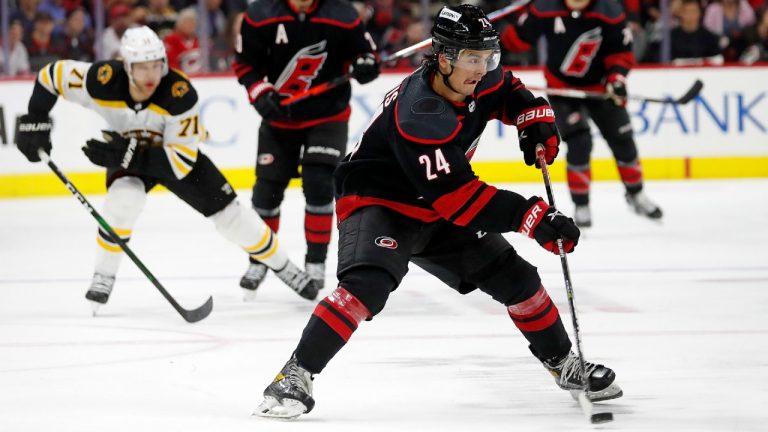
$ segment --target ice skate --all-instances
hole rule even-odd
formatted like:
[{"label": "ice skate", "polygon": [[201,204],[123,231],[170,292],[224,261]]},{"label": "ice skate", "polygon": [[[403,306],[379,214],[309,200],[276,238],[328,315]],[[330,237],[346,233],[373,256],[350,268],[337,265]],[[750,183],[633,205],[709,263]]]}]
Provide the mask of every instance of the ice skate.
[{"label": "ice skate", "polygon": [[283,269],[275,272],[279,279],[281,280],[302,297],[313,301],[318,295],[318,288],[312,278],[307,273],[303,271],[290,261],[289,260]]},{"label": "ice skate", "polygon": [[91,285],[85,295],[85,297],[91,304],[93,316],[95,316],[99,308],[103,305],[107,303],[115,282],[115,276],[109,276],[98,273],[94,273],[92,280]]},{"label": "ice skate", "polygon": [[634,211],[638,214],[652,219],[657,220],[662,218],[662,212],[659,206],[649,200],[643,192],[639,192],[635,194],[626,193],[625,196],[627,202]]},{"label": "ice skate", "polygon": [[592,224],[591,211],[588,205],[576,205],[574,212],[574,221],[576,225],[580,228],[586,228],[591,227]]},{"label": "ice skate", "polygon": [[240,285],[244,292],[244,296],[243,300],[247,302],[253,300],[256,295],[256,291],[266,276],[268,268],[265,264],[258,262],[251,262],[245,274],[240,281]]},{"label": "ice skate", "polygon": [[[566,356],[560,358],[542,359],[531,349],[535,356],[541,360],[545,368],[552,374],[560,388],[571,392],[574,399],[583,389],[583,382],[579,357],[572,351]],[[585,369],[589,379],[589,388],[586,393],[588,398],[594,402],[618,398],[623,395],[622,389],[615,383],[615,374],[611,369],[602,365],[585,361]]]},{"label": "ice skate", "polygon": [[263,417],[291,420],[311,411],[315,404],[312,394],[312,385],[313,378],[310,372],[298,365],[297,359],[293,355],[273,381],[264,391],[264,400],[253,414]]},{"label": "ice skate", "polygon": [[325,262],[316,263],[310,262],[305,262],[305,269],[310,278],[313,280],[318,290],[322,290],[324,288],[325,268]]}]

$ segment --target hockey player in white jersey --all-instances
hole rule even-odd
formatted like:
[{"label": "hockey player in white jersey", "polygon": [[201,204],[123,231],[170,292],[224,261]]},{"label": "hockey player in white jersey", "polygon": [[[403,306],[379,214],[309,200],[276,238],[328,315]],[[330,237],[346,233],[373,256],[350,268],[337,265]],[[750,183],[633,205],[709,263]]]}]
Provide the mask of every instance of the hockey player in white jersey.
[{"label": "hockey player in white jersey", "polygon": [[[244,249],[252,257],[274,270],[280,279],[303,297],[312,300],[317,296],[318,289],[308,275],[289,260],[285,252],[279,246],[276,236],[250,207],[240,205],[231,186],[211,161],[197,146],[208,135],[200,121],[198,97],[189,80],[181,72],[169,70],[164,44],[153,31],[145,26],[127,30],[122,38],[120,51],[122,60],[89,63],[67,60],[52,62],[39,72],[26,114],[21,117],[17,133],[17,146],[31,162],[40,161],[38,150],[51,151],[49,113],[60,96],[95,111],[106,120],[111,130],[103,132],[103,139],[89,139],[83,148],[85,155],[95,164],[107,168],[107,194],[102,214],[118,235],[127,241],[144,206],[147,192],[159,183],[213,222],[220,234]],[[104,230],[99,230],[97,237],[98,248],[94,276],[86,295],[96,308],[108,301],[123,252]]]}]

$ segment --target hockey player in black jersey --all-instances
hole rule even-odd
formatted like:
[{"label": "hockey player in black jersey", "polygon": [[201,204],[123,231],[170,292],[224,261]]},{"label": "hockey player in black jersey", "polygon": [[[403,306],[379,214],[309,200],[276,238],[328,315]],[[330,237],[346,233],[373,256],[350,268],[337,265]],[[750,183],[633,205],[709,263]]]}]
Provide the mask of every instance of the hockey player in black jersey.
[{"label": "hockey player in black jersey", "polygon": [[590,99],[579,99],[551,96],[550,100],[563,141],[567,144],[567,177],[572,199],[575,205],[574,219],[580,227],[590,227],[592,222],[589,200],[591,177],[590,154],[593,147],[588,119],[592,119],[607,142],[615,158],[620,176],[626,190],[625,197],[629,205],[637,213],[655,220],[662,217],[662,210],[643,193],[643,176],[629,116],[625,107],[627,94],[626,77],[634,62],[631,31],[627,26],[622,4],[617,0],[535,0],[516,23],[498,22],[503,47],[512,51],[526,51],[543,35],[547,41],[546,81],[549,88],[569,88],[582,90],[607,91],[610,96],[608,100]]},{"label": "hockey player in black jersey", "polygon": [[[107,168],[107,194],[102,215],[119,236],[127,241],[144,206],[147,192],[158,184],[164,186],[201,214],[212,221],[221,235],[246,250],[248,254],[276,271],[280,279],[303,297],[314,300],[318,290],[311,278],[288,259],[287,254],[279,246],[275,235],[253,210],[239,205],[234,191],[222,174],[197,147],[208,135],[200,121],[198,97],[189,80],[180,72],[168,68],[164,44],[148,26],[127,30],[121,40],[121,60],[91,63],[63,60],[49,64],[39,72],[26,114],[21,117],[17,138],[17,146],[31,162],[39,162],[38,149],[51,150],[49,113],[60,96],[95,111],[107,121],[110,131],[104,131],[104,140],[90,139],[82,150],[94,164]],[[85,296],[95,308],[106,303],[112,291],[117,271],[123,255],[122,250],[104,230],[98,230],[96,267],[92,283]]]},{"label": "hockey player in black jersey", "polygon": [[[345,153],[350,113],[351,85],[346,83],[322,94],[299,101],[287,107],[281,106],[281,100],[350,73],[361,85],[371,81],[379,75],[379,65],[373,52],[376,48],[354,8],[344,0],[257,0],[248,7],[241,29],[241,45],[238,50],[234,69],[239,81],[247,90],[250,101],[262,118],[259,134],[256,167],[256,182],[253,188],[252,202],[255,209],[276,233],[279,227],[280,208],[288,182],[293,177],[301,176],[306,203],[304,223],[307,251],[305,258],[306,270],[321,288],[324,281],[326,255],[331,236],[333,213],[332,171]],[[253,260],[240,284],[245,289],[256,290],[266,274],[265,265]]]},{"label": "hockey player in black jersey", "polygon": [[[408,271],[408,262],[414,263],[463,295],[477,288],[505,306],[513,322],[528,340],[531,350],[564,390],[579,389],[583,383],[578,357],[571,350],[571,344],[556,307],[545,290],[535,267],[519,256],[501,233],[515,231],[534,239],[547,250],[555,252],[555,238],[563,237],[566,251],[572,252],[581,234],[572,220],[548,205],[539,197],[527,198],[510,191],[498,189],[482,181],[474,174],[470,162],[486,123],[493,118],[517,127],[526,164],[535,164],[535,145],[544,143],[546,163],[551,164],[557,155],[559,139],[552,110],[544,99],[534,97],[514,75],[499,68],[498,36],[481,10],[471,5],[441,8],[432,30],[434,57],[387,94],[354,150],[345,158],[335,172],[339,241],[338,287],[317,305],[292,356],[265,392],[256,414],[268,417],[293,418],[312,410],[315,402],[312,396],[313,378],[348,341],[361,322],[376,317]],[[596,401],[621,397],[613,370],[599,364],[585,363],[590,385],[588,396]]]}]

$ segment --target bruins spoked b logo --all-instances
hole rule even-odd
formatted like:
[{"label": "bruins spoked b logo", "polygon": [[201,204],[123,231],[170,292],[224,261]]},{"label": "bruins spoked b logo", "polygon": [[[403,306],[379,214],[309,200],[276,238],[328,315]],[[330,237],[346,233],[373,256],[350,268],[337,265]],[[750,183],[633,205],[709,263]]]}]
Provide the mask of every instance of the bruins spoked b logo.
[{"label": "bruins spoked b logo", "polygon": [[375,239],[375,244],[380,247],[391,249],[395,249],[399,246],[396,240],[390,237],[386,236],[380,236]]}]

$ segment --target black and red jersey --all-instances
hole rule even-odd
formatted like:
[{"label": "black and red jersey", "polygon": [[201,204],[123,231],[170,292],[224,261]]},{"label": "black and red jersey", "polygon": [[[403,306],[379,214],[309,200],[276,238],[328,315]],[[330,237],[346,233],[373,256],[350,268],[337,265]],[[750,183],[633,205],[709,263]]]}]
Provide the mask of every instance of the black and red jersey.
[{"label": "black and red jersey", "polygon": [[604,90],[605,79],[611,74],[616,73],[626,75],[635,63],[632,47],[632,37],[630,29],[626,25],[626,19],[622,4],[617,0],[593,0],[584,11],[572,11],[566,7],[563,0],[534,0],[526,13],[520,16],[516,23],[496,23],[501,35],[502,44],[507,50],[519,52],[529,50],[542,34],[546,39],[547,47],[547,60],[545,74],[549,86],[557,88],[567,87],[600,91]]},{"label": "black and red jersey", "polygon": [[433,69],[423,66],[410,75],[396,88],[388,92],[355,148],[337,167],[334,176],[338,219],[343,220],[359,208],[372,205],[384,206],[409,217],[427,222],[445,219],[455,224],[490,232],[507,232],[517,228],[527,206],[525,198],[513,192],[498,189],[481,181],[473,171],[470,162],[488,121],[495,118],[506,124],[519,124],[518,116],[535,99],[519,79],[499,68],[487,74],[477,86],[473,97],[469,97],[462,103],[453,103],[436,94],[430,85],[435,73]]},{"label": "black and red jersey", "polygon": [[[359,55],[373,51],[375,47],[357,12],[346,0],[317,0],[309,11],[302,13],[295,11],[286,0],[257,0],[250,4],[245,14],[241,29],[241,41],[233,68],[241,84],[251,93],[265,79],[272,84],[281,95],[291,96],[348,73],[349,65]],[[348,120],[350,111],[349,105],[351,86],[347,83],[322,94],[308,98],[291,105],[291,117],[287,119],[275,119],[269,123],[276,127],[299,128],[334,120]]]}]

